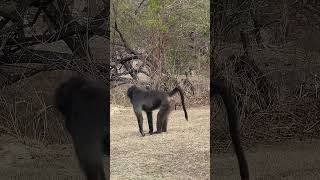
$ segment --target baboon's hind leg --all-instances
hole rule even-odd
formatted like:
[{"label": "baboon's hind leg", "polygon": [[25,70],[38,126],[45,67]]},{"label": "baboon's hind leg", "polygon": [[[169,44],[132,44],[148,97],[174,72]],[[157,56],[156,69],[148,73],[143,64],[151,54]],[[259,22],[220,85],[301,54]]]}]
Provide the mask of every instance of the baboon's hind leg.
[{"label": "baboon's hind leg", "polygon": [[[87,180],[106,180],[105,176],[103,162],[102,157],[103,155],[100,148],[102,148],[100,143],[95,143],[85,142],[78,143],[77,139],[75,142],[75,147],[76,153],[79,159],[80,165],[84,172],[87,178]],[[91,141],[92,142],[92,138]]]},{"label": "baboon's hind leg", "polygon": [[157,133],[166,132],[167,130],[167,121],[170,111],[170,106],[168,105],[162,105],[160,108],[160,109],[157,115]]},{"label": "baboon's hind leg", "polygon": [[110,143],[110,138],[106,137],[108,135],[104,135],[104,137],[102,143],[102,150],[105,155],[110,156],[110,148],[109,141]]},{"label": "baboon's hind leg", "polygon": [[87,165],[83,167],[87,178],[87,180],[106,180],[104,170],[102,167],[104,166],[102,166]]},{"label": "baboon's hind leg", "polygon": [[152,115],[152,111],[148,112],[146,112],[147,114],[148,123],[149,127],[149,134],[153,134],[153,122]]},{"label": "baboon's hind leg", "polygon": [[170,113],[170,109],[168,108],[164,116],[163,125],[163,126],[162,128],[163,132],[167,132],[168,117]]}]

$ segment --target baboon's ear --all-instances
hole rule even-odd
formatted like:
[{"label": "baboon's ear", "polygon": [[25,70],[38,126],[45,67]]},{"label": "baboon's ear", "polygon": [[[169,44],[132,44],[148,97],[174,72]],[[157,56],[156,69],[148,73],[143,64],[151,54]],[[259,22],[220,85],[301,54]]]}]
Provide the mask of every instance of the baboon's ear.
[{"label": "baboon's ear", "polygon": [[132,98],[133,89],[136,87],[133,86],[129,87],[129,88],[127,92],[127,96],[130,98]]},{"label": "baboon's ear", "polygon": [[140,88],[135,85],[133,85],[128,89],[127,93],[128,97],[132,98],[135,93],[133,93],[139,89]]},{"label": "baboon's ear", "polygon": [[62,84],[56,88],[54,97],[55,105],[58,106],[62,103],[60,102],[65,100],[65,99],[68,95],[68,89],[67,87],[64,83]]}]

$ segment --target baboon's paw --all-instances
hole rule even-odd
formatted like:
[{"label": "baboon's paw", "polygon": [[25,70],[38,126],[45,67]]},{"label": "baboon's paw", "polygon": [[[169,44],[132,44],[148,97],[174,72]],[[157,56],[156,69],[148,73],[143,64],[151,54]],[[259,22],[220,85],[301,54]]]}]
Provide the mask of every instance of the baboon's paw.
[{"label": "baboon's paw", "polygon": [[158,134],[163,133],[161,131],[157,131],[152,134]]}]

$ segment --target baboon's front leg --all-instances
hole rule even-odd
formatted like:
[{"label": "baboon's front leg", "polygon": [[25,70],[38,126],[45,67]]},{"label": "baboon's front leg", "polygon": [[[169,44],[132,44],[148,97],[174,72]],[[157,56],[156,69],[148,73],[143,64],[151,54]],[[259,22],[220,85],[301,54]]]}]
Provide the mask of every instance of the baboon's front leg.
[{"label": "baboon's front leg", "polygon": [[145,133],[143,131],[143,120],[142,111],[136,110],[135,109],[135,113],[138,121],[139,129],[140,132],[142,136],[145,136]]},{"label": "baboon's front leg", "polygon": [[153,134],[153,123],[152,114],[152,110],[151,112],[147,112],[148,123],[149,127],[149,134]]},{"label": "baboon's front leg", "polygon": [[162,120],[162,114],[161,110],[160,110],[157,115],[157,131],[154,133],[158,133],[157,134],[162,132],[162,125],[163,121],[162,123],[163,118]]}]

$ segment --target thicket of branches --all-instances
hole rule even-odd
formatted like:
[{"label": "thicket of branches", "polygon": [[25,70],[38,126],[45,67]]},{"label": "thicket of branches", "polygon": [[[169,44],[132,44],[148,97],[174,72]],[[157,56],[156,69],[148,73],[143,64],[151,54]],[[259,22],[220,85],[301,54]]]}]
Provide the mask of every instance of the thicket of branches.
[{"label": "thicket of branches", "polygon": [[[188,73],[193,70],[199,72],[209,72],[208,64],[209,56],[209,1],[176,1],[170,0],[166,1],[152,0],[131,1],[127,0],[112,0],[111,23],[111,58],[112,64],[111,79],[120,83],[125,83],[130,81],[139,79],[139,73],[151,79],[151,83],[155,81],[156,86],[160,83],[169,79],[174,79],[175,75]],[[123,77],[129,73],[130,77]]]},{"label": "thicket of branches", "polygon": [[[319,137],[319,120],[315,117],[319,112],[317,94],[319,82],[317,75],[319,68],[319,43],[320,37],[318,33],[320,25],[319,16],[320,4],[316,1],[311,0],[301,1],[290,0],[276,1],[257,0],[253,1],[235,0],[220,1],[211,1],[211,80],[219,83],[223,82],[223,87],[228,87],[238,101],[237,107],[241,116],[242,140],[249,144],[253,142],[270,141],[280,141],[288,138],[314,136]],[[228,142],[222,137],[226,137],[227,132],[222,132],[224,128],[215,120],[221,109],[219,105],[219,97],[211,96],[211,108],[212,112],[211,127],[214,131],[212,141],[212,146],[227,146]]]},{"label": "thicket of branches", "polygon": [[[0,33],[1,37],[0,58],[0,71],[1,77],[0,86],[3,87],[14,83],[22,79],[30,77],[41,72],[60,70],[67,70],[85,73],[95,74],[108,79],[109,62],[97,62],[92,55],[88,40],[94,36],[98,36],[109,39],[109,12],[110,4],[108,0],[99,2],[95,1],[88,1],[80,7],[82,0],[29,0],[19,1],[9,0],[0,3]],[[63,41],[72,53],[58,53],[53,51],[37,50],[36,45],[44,45],[59,41]],[[105,51],[109,51],[107,47]]]},{"label": "thicket of branches", "polygon": [[[209,9],[207,1],[185,2],[149,0],[134,1],[122,0],[115,0],[111,2],[107,0],[96,1],[70,0],[27,0],[21,1],[9,0],[0,4],[0,33],[1,37],[0,56],[0,86],[2,87],[10,85],[22,79],[30,77],[41,72],[60,70],[76,71],[80,73],[88,73],[106,80],[115,86],[137,80],[138,74],[142,73],[151,78],[160,81],[163,76],[167,78],[174,74],[182,74],[195,70],[203,72],[204,68],[208,68],[208,45]],[[110,33],[111,29],[112,42],[111,40],[112,49],[110,59],[105,62],[96,61],[89,42],[92,37],[99,36],[110,40]],[[35,48],[39,45],[44,45],[64,41],[71,53],[57,52]],[[111,9],[112,19],[110,23],[109,15]],[[125,78],[124,75],[130,75],[130,78]]]}]

